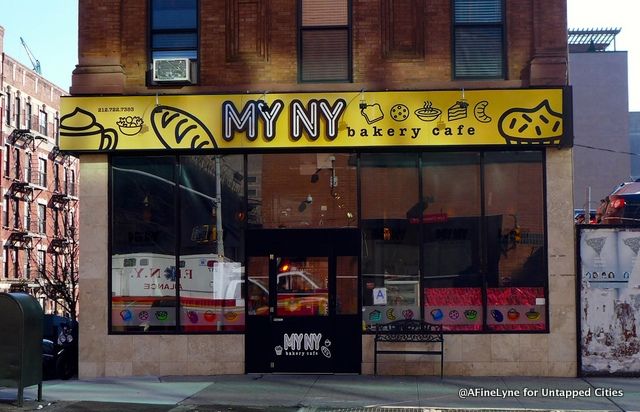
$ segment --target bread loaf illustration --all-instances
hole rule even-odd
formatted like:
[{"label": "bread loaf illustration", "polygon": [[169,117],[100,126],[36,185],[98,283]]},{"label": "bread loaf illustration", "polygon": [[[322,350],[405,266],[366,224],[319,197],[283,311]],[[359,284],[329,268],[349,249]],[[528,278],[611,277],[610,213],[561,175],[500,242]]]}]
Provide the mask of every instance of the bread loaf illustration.
[{"label": "bread loaf illustration", "polygon": [[506,111],[500,118],[498,125],[499,132],[505,139],[507,143],[526,144],[555,144],[559,142],[563,132],[562,123],[563,119],[561,114],[556,112],[551,109],[549,101],[545,99],[534,108],[513,108]]},{"label": "bread loaf illustration", "polygon": [[206,126],[195,116],[183,110],[174,107],[159,105],[154,108],[151,114],[151,121],[152,127],[157,137],[166,148],[181,149],[187,149],[216,148],[217,145],[212,134]]}]

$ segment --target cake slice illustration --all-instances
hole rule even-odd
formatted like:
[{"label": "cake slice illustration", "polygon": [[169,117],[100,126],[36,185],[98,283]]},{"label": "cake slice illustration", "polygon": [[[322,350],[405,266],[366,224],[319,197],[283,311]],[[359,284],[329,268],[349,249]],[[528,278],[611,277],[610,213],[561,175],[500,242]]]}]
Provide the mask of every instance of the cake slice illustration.
[{"label": "cake slice illustration", "polygon": [[458,101],[452,106],[448,110],[448,120],[453,121],[463,119],[467,117],[467,111],[468,103],[463,100]]}]

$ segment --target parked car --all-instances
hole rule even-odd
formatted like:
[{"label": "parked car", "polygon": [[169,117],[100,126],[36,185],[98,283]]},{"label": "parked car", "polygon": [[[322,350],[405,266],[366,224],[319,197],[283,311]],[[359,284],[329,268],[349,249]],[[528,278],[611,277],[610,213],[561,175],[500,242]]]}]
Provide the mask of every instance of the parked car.
[{"label": "parked car", "polygon": [[44,325],[42,346],[43,358],[43,375],[44,379],[69,379],[77,373],[78,363],[78,324],[70,319],[55,315],[44,315]]},{"label": "parked car", "polygon": [[575,224],[593,224],[597,223],[597,211],[595,210],[590,210],[589,213],[589,219],[586,219],[586,211],[583,209],[574,209],[574,220]]},{"label": "parked car", "polygon": [[640,181],[626,182],[622,183],[612,191],[612,193],[602,200],[601,204],[597,211],[597,219],[599,224],[640,224]]}]

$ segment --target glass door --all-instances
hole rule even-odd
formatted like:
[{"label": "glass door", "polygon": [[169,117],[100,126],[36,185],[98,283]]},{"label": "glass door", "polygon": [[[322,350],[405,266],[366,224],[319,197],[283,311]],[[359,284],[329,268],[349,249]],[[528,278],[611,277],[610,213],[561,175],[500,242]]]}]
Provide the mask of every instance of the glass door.
[{"label": "glass door", "polygon": [[358,299],[357,254],[359,247],[357,231],[337,229],[314,230],[265,230],[255,231],[248,236],[248,247],[247,278],[248,282],[246,352],[247,372],[296,373],[329,373],[344,372],[359,373],[361,360],[361,337]]}]

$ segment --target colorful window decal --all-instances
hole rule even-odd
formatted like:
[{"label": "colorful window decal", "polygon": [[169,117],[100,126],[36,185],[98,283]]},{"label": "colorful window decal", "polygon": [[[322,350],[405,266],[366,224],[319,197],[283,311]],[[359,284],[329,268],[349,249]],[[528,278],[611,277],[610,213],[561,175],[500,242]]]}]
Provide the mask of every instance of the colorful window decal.
[{"label": "colorful window decal", "polygon": [[480,288],[424,288],[425,316],[425,321],[437,324],[442,324],[444,331],[482,331],[483,312],[482,305],[482,296]]},{"label": "colorful window decal", "polygon": [[546,329],[546,314],[544,288],[540,287],[511,287],[507,288],[487,288],[487,324],[489,329],[499,331],[541,331]]}]

